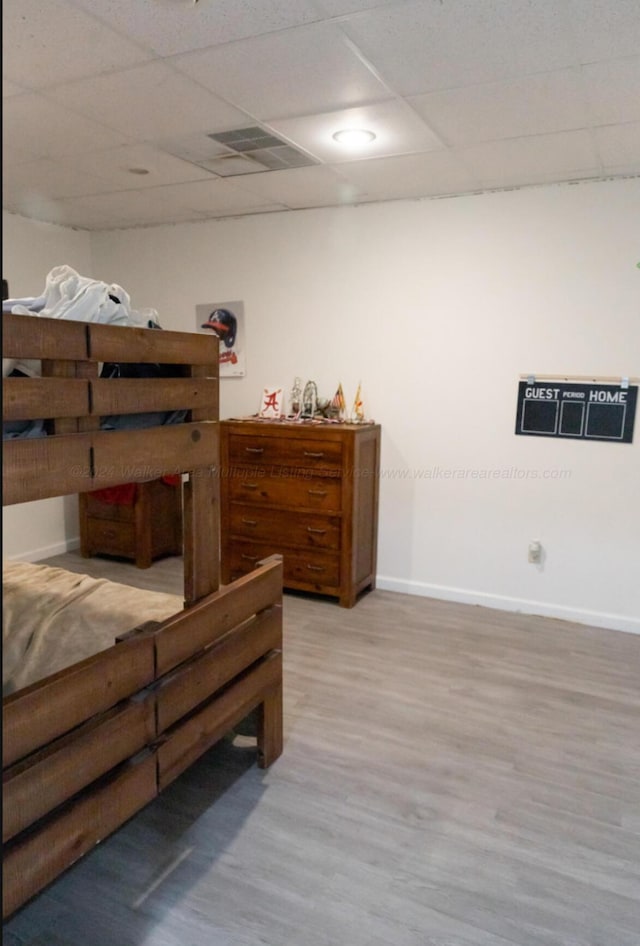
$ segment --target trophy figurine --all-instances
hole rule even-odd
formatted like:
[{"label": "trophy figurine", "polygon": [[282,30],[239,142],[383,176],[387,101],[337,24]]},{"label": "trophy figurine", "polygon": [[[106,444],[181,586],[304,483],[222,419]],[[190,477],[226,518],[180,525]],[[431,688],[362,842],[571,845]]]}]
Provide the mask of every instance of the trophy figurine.
[{"label": "trophy figurine", "polygon": [[316,412],[317,406],[318,395],[316,382],[312,381],[307,381],[302,396],[302,418],[313,418]]},{"label": "trophy figurine", "polygon": [[296,420],[300,415],[302,410],[303,400],[302,382],[300,378],[296,377],[290,393],[290,404],[291,414]]}]

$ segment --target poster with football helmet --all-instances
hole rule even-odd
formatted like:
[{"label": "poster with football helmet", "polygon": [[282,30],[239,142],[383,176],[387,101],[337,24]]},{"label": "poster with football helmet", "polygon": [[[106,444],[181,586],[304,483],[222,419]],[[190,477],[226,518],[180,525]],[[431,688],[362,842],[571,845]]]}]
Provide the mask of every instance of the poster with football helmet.
[{"label": "poster with football helmet", "polygon": [[245,342],[244,303],[240,301],[196,305],[196,331],[203,334],[214,333],[220,340],[219,357],[220,377],[245,377]]}]

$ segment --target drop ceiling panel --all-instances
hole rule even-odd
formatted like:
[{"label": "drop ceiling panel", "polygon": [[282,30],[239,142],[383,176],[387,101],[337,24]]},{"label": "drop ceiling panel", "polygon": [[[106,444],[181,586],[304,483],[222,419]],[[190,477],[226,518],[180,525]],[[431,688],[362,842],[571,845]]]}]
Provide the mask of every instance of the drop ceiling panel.
[{"label": "drop ceiling panel", "polygon": [[[626,59],[597,63],[584,66],[583,71],[589,104],[595,123],[601,125],[640,121],[640,56]],[[637,13],[640,19],[640,5]]]},{"label": "drop ceiling panel", "polygon": [[[443,147],[440,141],[414,111],[403,102],[391,101],[369,106],[324,114],[271,122],[271,127],[280,135],[287,138],[295,145],[305,149],[319,159],[331,165],[367,157],[379,157],[421,151],[437,150]],[[348,150],[340,146],[332,137],[335,132],[346,128],[364,128],[375,132],[377,136],[373,142],[359,150]]]},{"label": "drop ceiling panel", "polygon": [[[50,198],[44,198],[33,192],[27,195],[14,193],[3,199],[3,208],[10,212],[26,217],[63,226],[78,227],[85,229],[86,214],[83,214],[79,220],[74,219],[73,214],[66,210],[64,201],[57,201]],[[101,219],[107,227],[111,227],[111,218],[102,215]]]},{"label": "drop ceiling panel", "polygon": [[3,27],[15,39],[3,47],[3,75],[27,88],[36,89],[144,62],[152,58],[150,51],[131,41],[78,8],[62,0],[5,0],[3,7]]},{"label": "drop ceiling panel", "polygon": [[102,124],[140,141],[150,140],[205,130],[223,129],[234,124],[246,123],[246,116],[185,76],[177,73],[162,62],[158,61],[134,68],[56,87],[49,92],[50,97],[82,115],[98,118]]},{"label": "drop ceiling panel", "polygon": [[228,46],[180,56],[170,60],[173,65],[207,88],[213,90],[230,102],[262,120],[288,117],[358,105],[365,102],[389,98],[389,91],[351,49],[340,30],[332,24],[321,24],[276,35],[264,36]]},{"label": "drop ceiling panel", "polygon": [[[365,201],[434,196],[543,182],[640,174],[640,14],[636,0],[343,0],[4,0],[3,128],[4,206],[33,217],[90,228],[140,225]],[[286,144],[261,155],[271,166],[311,159],[312,167],[268,171],[209,136],[253,126],[284,139]],[[336,129],[363,125],[378,134],[373,144],[360,152],[340,149],[332,137]],[[147,176],[129,174],[136,167],[149,169]]]},{"label": "drop ceiling panel", "polygon": [[397,157],[355,161],[339,166],[340,173],[360,189],[371,200],[380,200],[384,194],[386,198],[411,198],[445,194],[463,193],[479,189],[479,183],[459,159],[446,152],[433,152],[425,154],[416,154]]},{"label": "drop ceiling panel", "polygon": [[399,0],[314,0],[315,5],[321,12],[330,17],[334,17],[376,8],[397,3]]},{"label": "drop ceiling panel", "polygon": [[197,4],[190,0],[76,0],[82,7],[111,24],[123,33],[142,43],[163,57],[187,51],[230,42],[250,36],[281,30],[318,19],[318,13],[309,0],[299,0],[284,3],[278,0],[206,0]]},{"label": "drop ceiling panel", "polygon": [[49,216],[43,218],[62,225],[91,230],[108,230],[146,226],[155,226],[167,223],[194,222],[202,218],[190,209],[182,210],[174,207],[170,217],[162,213],[160,207],[148,208],[139,204],[135,200],[125,205],[102,199],[81,198],[60,201],[45,208]]},{"label": "drop ceiling panel", "polygon": [[640,12],[638,0],[568,0],[571,28],[580,62],[586,63],[637,55],[640,48]]},{"label": "drop ceiling panel", "polygon": [[248,180],[242,182],[242,187],[249,192],[256,194],[267,200],[284,205],[290,208],[298,208],[320,206],[338,206],[353,203],[362,195],[360,189],[329,168],[321,166],[315,166],[254,175]]},{"label": "drop ceiling panel", "polygon": [[64,205],[71,211],[98,211],[113,219],[133,221],[137,217],[143,222],[150,220],[160,220],[168,207],[173,213],[184,211],[194,213],[193,207],[184,205],[180,199],[176,199],[174,190],[170,186],[151,189],[132,190],[106,194],[99,194],[71,199],[64,201]]},{"label": "drop ceiling panel", "polygon": [[202,165],[205,169],[221,177],[235,177],[248,174],[261,173],[265,172],[265,166],[259,163],[250,156],[241,154],[227,154],[205,161]]},{"label": "drop ceiling panel", "polygon": [[[3,145],[2,164],[4,168],[16,165],[20,165],[28,161],[42,157],[42,155],[21,147],[16,147],[14,143],[9,141],[5,138]],[[3,203],[7,196],[7,192],[3,192]]]},{"label": "drop ceiling panel", "polygon": [[244,213],[257,211],[261,209],[271,209],[275,202],[268,198],[264,198],[251,192],[244,188],[245,178],[241,178],[238,185],[227,180],[210,177],[208,180],[185,184],[170,188],[162,188],[167,191],[172,199],[178,201],[180,205],[188,206],[200,213],[214,216],[232,213]]},{"label": "drop ceiling panel", "polygon": [[594,129],[594,134],[599,154],[605,168],[614,168],[618,166],[635,166],[636,170],[640,170],[640,122],[602,127]]},{"label": "drop ceiling panel", "polygon": [[569,172],[586,171],[591,176],[599,174],[602,170],[592,133],[584,130],[578,130],[552,134],[489,142],[458,149],[456,153],[483,187],[494,187],[532,184],[544,180],[559,180]]},{"label": "drop ceiling panel", "polygon": [[632,163],[633,164],[612,166],[607,168],[607,176],[609,179],[615,177],[622,177],[627,178],[632,177],[640,179],[640,174],[637,161]]},{"label": "drop ceiling panel", "polygon": [[235,189],[223,181],[213,179],[209,182],[203,182],[76,198],[59,202],[57,212],[80,226],[86,226],[90,229],[99,228],[102,224],[88,224],[86,220],[105,221],[106,225],[116,227],[133,226],[138,223],[144,225],[202,219],[206,217],[228,215],[229,211],[241,205],[256,213],[273,207],[257,196],[242,193],[236,194]]},{"label": "drop ceiling panel", "polygon": [[[143,145],[128,145],[85,154],[70,155],[67,159],[69,165],[83,172],[91,174],[101,180],[102,190],[109,188],[120,190],[145,188],[203,179],[210,177],[206,171],[187,161],[183,161],[152,146]],[[132,173],[131,169],[148,170],[148,174],[143,175]]]},{"label": "drop ceiling panel", "polygon": [[10,143],[14,156],[21,155],[21,159],[26,161],[44,157],[60,157],[73,153],[93,150],[126,143],[126,137],[93,120],[74,113],[37,93],[26,93],[8,98],[3,103],[3,143]]},{"label": "drop ceiling panel", "polygon": [[202,164],[221,155],[230,153],[226,147],[213,139],[205,132],[200,132],[195,134],[162,139],[155,142],[156,146],[162,150],[174,156],[196,164]]},{"label": "drop ceiling panel", "polygon": [[589,124],[590,118],[585,98],[584,84],[579,68],[535,75],[502,82],[490,83],[468,88],[431,93],[410,99],[411,104],[448,144],[455,145],[535,134],[541,134],[583,127]]},{"label": "drop ceiling panel", "polygon": [[401,95],[414,95],[434,90],[460,87],[514,77],[523,74],[558,69],[572,64],[576,58],[569,27],[570,19],[566,3],[533,3],[529,0],[494,0],[491,4],[477,0],[431,0],[431,2],[403,4],[352,17],[344,28],[370,61],[374,62],[383,78]]},{"label": "drop ceiling panel", "polygon": [[3,98],[19,94],[27,90],[20,86],[15,83],[3,78]]},{"label": "drop ceiling panel", "polygon": [[45,195],[54,199],[92,194],[106,189],[104,182],[98,177],[69,163],[67,159],[56,161],[49,159],[43,159],[10,166],[3,166],[3,191],[23,197],[31,193]]}]

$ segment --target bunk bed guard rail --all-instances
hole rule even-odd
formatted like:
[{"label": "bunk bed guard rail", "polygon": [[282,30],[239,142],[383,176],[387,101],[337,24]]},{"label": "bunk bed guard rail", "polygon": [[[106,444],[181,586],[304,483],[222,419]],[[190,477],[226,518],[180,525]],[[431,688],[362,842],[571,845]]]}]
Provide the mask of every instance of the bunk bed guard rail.
[{"label": "bunk bed guard rail", "polygon": [[[48,419],[52,436],[5,441],[3,467],[3,505],[93,490],[129,482],[136,482],[218,466],[217,416],[218,412],[218,339],[212,336],[65,321],[8,314],[3,316],[3,357],[42,360],[42,377],[11,377],[3,379],[3,421]],[[101,416],[179,410],[188,411],[186,423],[140,429],[133,438],[130,431],[99,430]],[[100,364],[110,362],[175,365],[176,378],[99,378]]]}]

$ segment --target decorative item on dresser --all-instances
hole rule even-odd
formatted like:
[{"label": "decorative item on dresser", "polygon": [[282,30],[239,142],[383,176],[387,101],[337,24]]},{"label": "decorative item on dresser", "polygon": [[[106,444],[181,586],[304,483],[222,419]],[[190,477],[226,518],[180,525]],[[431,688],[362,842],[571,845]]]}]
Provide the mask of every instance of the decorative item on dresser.
[{"label": "decorative item on dresser", "polygon": [[263,556],[279,551],[284,557],[284,587],[337,597],[342,607],[353,607],[360,591],[375,587],[377,532],[380,425],[312,424],[245,419],[221,421],[221,557],[222,580],[225,584],[250,571]]},{"label": "decorative item on dresser", "polygon": [[112,555],[134,560],[138,568],[149,568],[155,559],[164,555],[180,555],[182,551],[182,491],[180,479],[176,477],[177,482],[171,482],[168,478],[133,484],[126,487],[79,494],[81,554],[85,557],[96,555]]}]

